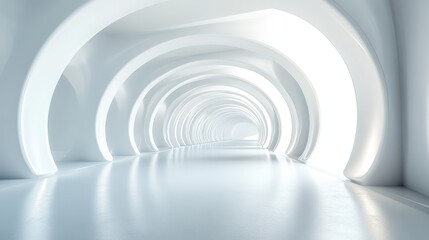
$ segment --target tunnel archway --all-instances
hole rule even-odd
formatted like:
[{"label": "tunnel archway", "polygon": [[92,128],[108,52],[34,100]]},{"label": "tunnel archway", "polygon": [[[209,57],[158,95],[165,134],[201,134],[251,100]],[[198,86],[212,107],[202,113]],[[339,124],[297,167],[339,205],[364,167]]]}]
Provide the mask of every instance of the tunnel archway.
[{"label": "tunnel archway", "polygon": [[[365,40],[362,40],[351,24],[338,13],[331,5],[323,3],[319,3],[323,13],[333,12],[335,16],[335,21],[328,19],[323,22],[311,21],[310,10],[298,14],[319,28],[331,39],[340,50],[347,64],[354,61],[350,58],[353,52],[360,60],[367,59],[364,62],[368,68],[365,73],[358,73],[355,68],[351,68],[351,74],[354,80],[358,102],[373,102],[372,109],[361,109],[362,111],[358,117],[358,133],[356,137],[354,150],[346,172],[349,177],[362,182],[369,181],[371,174],[366,175],[376,159],[383,143],[390,144],[393,140],[385,137],[385,131],[388,126],[391,130],[391,125],[386,125],[387,106],[384,82],[376,60],[372,56],[371,50],[365,47]],[[33,117],[39,120],[34,120],[32,124],[26,122],[27,117],[31,112],[31,106],[37,102],[49,109],[42,101],[48,102],[52,95],[43,96],[37,101],[31,97],[38,96],[36,92],[37,87],[33,85],[32,77],[37,75],[36,71],[42,71],[43,67],[38,66],[38,62],[43,65],[45,61],[41,60],[33,65],[34,72],[31,70],[28,78],[29,80],[21,101],[22,104],[19,111],[19,129],[22,152],[27,163],[34,173],[43,171],[36,170],[37,165],[47,169],[55,170],[49,149],[49,145],[47,140],[46,127],[47,111],[42,110]],[[370,93],[366,92],[366,99],[363,98],[361,89],[365,88],[363,75],[367,74],[374,76],[368,79],[376,79],[377,87],[372,88]],[[348,27],[349,32],[342,32],[333,34],[324,28],[329,23],[338,24],[340,23]],[[348,44],[357,46],[350,51],[346,51],[343,47]],[[299,9],[301,5],[296,2],[284,4],[292,4],[293,9]],[[33,158],[35,162],[40,161],[47,161],[46,164],[32,164],[30,158]],[[361,119],[365,112],[375,118],[369,119]],[[60,62],[64,62],[70,54],[66,54]],[[70,50],[70,53],[77,50],[78,44]],[[57,81],[54,77],[52,82],[54,87]],[[59,64],[57,73],[61,69],[63,65]],[[46,53],[50,52],[49,47],[47,43]],[[368,144],[368,137],[373,141]],[[386,173],[385,178],[390,177]],[[35,124],[40,127],[34,128]],[[43,57],[38,58],[38,60],[43,59]],[[49,92],[53,92],[53,87]],[[41,136],[45,136],[43,141]],[[371,143],[371,147],[366,145]],[[42,157],[33,157],[34,156],[44,156]],[[282,9],[279,5],[277,8]],[[341,37],[342,41],[338,41]],[[44,56],[41,52],[40,56]]]}]

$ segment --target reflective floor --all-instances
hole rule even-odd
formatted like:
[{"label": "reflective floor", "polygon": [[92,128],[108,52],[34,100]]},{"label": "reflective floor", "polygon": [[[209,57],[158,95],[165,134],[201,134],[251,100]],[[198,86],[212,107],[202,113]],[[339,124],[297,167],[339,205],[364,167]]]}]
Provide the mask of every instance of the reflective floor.
[{"label": "reflective floor", "polygon": [[255,239],[261,240],[292,239],[429,239],[429,215],[363,187],[326,175],[318,171],[275,155],[265,150],[247,146],[241,143],[218,143],[177,149],[144,155],[137,159],[123,159],[105,164],[99,164],[75,170],[65,170],[58,174],[47,178],[28,181],[0,188],[0,239],[58,240],[71,239],[165,239],[232,240]]}]

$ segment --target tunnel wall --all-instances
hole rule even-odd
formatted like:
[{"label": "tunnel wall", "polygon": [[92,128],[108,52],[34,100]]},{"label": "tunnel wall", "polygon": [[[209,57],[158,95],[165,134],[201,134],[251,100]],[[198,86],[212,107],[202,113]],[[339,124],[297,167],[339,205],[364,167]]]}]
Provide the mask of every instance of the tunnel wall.
[{"label": "tunnel wall", "polygon": [[429,10],[429,2],[424,0],[415,0],[409,1],[393,0],[392,5],[394,13],[397,33],[400,67],[400,71],[402,94],[402,102],[403,112],[402,117],[403,123],[402,127],[403,133],[403,161],[404,185],[409,188],[429,196],[429,129],[428,125],[429,115],[429,30],[427,24],[429,21],[428,8]]},{"label": "tunnel wall", "polygon": [[[401,99],[398,66],[397,46],[391,6],[389,0],[362,0],[356,1],[340,0],[336,0],[332,3],[338,8],[343,10],[343,14],[347,16],[350,21],[354,23],[357,28],[360,28],[361,33],[367,40],[374,51],[381,67],[385,78],[388,95],[388,131],[387,142],[379,154],[393,163],[377,167],[384,169],[381,171],[390,172],[394,172],[397,178],[387,185],[399,185],[403,182],[401,165],[396,164],[396,162],[401,162],[402,149],[401,148]],[[409,4],[408,0],[405,4]]]}]

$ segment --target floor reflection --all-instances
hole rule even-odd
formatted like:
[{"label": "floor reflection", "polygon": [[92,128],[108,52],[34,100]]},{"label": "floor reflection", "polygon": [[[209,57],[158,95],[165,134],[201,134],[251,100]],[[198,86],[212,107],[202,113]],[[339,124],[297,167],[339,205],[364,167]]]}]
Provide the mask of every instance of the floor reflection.
[{"label": "floor reflection", "polygon": [[240,143],[212,144],[176,149],[154,153],[147,153],[136,159],[125,159],[28,182],[0,190],[0,239],[199,239],[339,239],[416,239],[429,235],[429,215],[372,192],[363,187],[344,182],[265,150]]},{"label": "floor reflection", "polygon": [[346,187],[352,196],[357,205],[357,209],[365,224],[365,229],[369,234],[371,239],[429,239],[429,215],[426,213],[406,205],[398,201],[393,200],[387,197],[358,185],[350,183],[346,183]]}]

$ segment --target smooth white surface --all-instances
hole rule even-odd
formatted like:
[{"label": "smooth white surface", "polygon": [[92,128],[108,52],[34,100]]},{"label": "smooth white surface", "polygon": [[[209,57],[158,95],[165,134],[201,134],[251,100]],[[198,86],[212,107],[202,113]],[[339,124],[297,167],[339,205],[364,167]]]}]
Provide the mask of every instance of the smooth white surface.
[{"label": "smooth white surface", "polygon": [[429,39],[429,29],[427,25],[429,21],[429,16],[427,13],[429,9],[429,1],[417,0],[410,3],[402,1],[392,1],[393,11],[394,9],[400,60],[400,67],[403,93],[402,98],[402,102],[403,112],[402,116],[403,126],[403,138],[404,184],[408,187],[429,196],[429,97],[429,49],[428,45]]},{"label": "smooth white surface", "polygon": [[255,140],[255,141],[259,139],[259,134],[258,129],[255,125],[255,124],[249,121],[250,122],[242,122],[237,124],[232,128],[231,139],[234,140]]},{"label": "smooth white surface", "polygon": [[46,178],[29,180],[24,183],[0,189],[0,239],[19,239],[43,240],[56,239],[89,239],[93,240],[106,239],[211,239],[216,240],[259,239],[313,239],[317,240],[348,239],[376,240],[383,239],[426,239],[429,233],[429,215],[373,192],[363,187],[331,177],[302,164],[292,162],[265,150],[254,147],[245,142],[227,142],[182,148],[150,154],[144,154],[138,159],[124,159],[107,163],[102,163],[76,171],[61,171],[58,175]]}]

